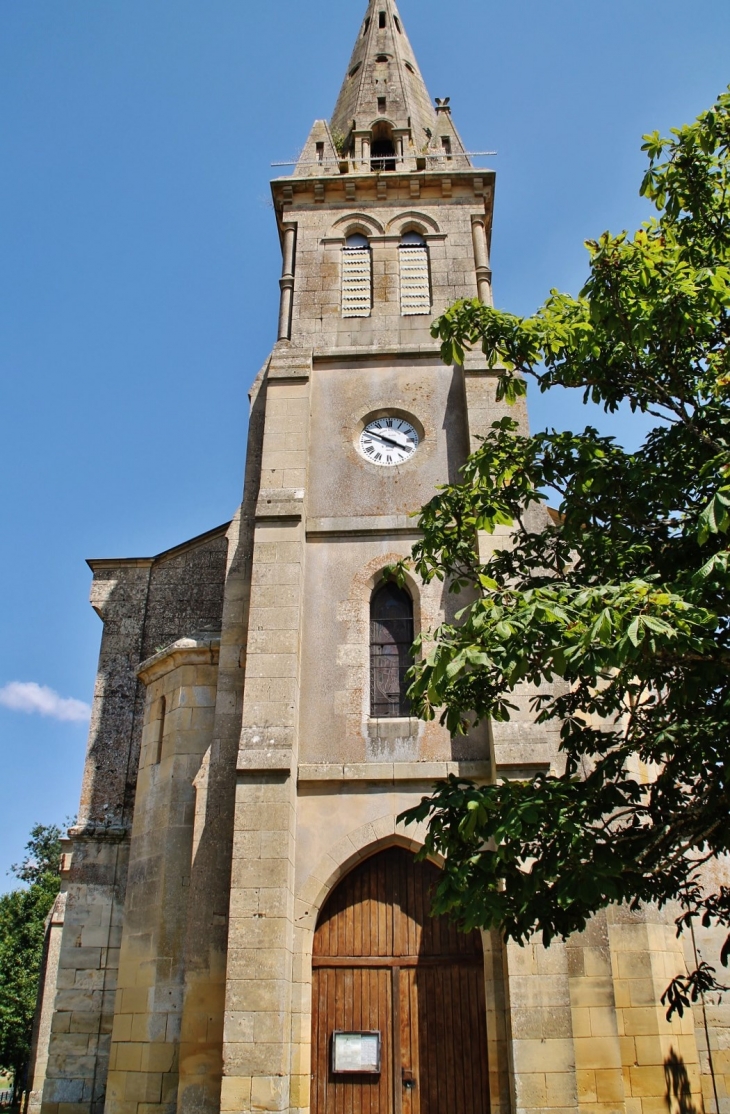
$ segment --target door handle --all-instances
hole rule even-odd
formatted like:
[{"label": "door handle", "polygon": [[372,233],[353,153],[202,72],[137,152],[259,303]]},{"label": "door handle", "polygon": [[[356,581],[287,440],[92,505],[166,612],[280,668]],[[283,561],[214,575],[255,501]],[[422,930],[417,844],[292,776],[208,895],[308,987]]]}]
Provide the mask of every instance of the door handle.
[{"label": "door handle", "polygon": [[410,1090],[415,1088],[416,1084],[412,1071],[408,1069],[402,1068],[402,1081],[403,1087]]}]

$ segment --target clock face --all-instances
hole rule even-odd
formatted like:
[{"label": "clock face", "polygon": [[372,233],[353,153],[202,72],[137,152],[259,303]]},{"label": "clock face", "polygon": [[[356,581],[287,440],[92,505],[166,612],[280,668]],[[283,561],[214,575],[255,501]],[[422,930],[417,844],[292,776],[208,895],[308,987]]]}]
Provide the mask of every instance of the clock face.
[{"label": "clock face", "polygon": [[418,433],[407,420],[396,417],[381,417],[370,422],[361,432],[358,443],[358,449],[364,458],[379,466],[395,466],[403,463],[412,457],[419,443]]}]

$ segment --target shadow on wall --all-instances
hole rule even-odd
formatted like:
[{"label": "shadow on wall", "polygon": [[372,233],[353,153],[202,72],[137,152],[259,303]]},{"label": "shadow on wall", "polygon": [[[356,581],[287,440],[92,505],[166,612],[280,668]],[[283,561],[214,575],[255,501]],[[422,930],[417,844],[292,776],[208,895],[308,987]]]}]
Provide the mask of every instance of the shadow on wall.
[{"label": "shadow on wall", "polygon": [[464,373],[461,368],[452,367],[452,379],[449,389],[443,425],[446,435],[447,467],[449,484],[459,483],[461,479],[461,469],[469,453],[469,439],[468,430],[462,418],[466,412]]},{"label": "shadow on wall", "polygon": [[695,1104],[692,1097],[690,1081],[684,1061],[672,1048],[664,1064],[664,1071],[667,1090],[666,1095],[667,1107],[671,1114],[699,1114],[699,1109]]}]

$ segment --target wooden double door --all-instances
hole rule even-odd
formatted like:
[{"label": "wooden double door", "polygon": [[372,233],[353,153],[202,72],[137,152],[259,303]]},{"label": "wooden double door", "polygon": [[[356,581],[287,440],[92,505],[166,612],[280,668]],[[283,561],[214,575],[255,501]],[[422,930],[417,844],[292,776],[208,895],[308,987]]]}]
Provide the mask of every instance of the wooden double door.
[{"label": "wooden double door", "polygon": [[[430,893],[439,876],[438,868],[394,847],[365,860],[342,880],[323,908],[315,934],[313,955],[312,1114],[489,1114],[483,957],[480,934],[457,932],[446,918],[429,916]],[[333,1071],[333,1034],[362,1032],[380,1033],[381,1055],[379,1072],[338,1074]]]}]

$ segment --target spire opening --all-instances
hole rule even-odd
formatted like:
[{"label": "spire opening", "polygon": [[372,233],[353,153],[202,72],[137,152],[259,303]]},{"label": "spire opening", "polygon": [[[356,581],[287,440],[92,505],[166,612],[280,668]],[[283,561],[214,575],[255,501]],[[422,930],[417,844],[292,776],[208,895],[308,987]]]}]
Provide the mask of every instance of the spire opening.
[{"label": "spire opening", "polygon": [[392,126],[386,122],[377,122],[372,129],[371,154],[371,169],[375,171],[396,171],[396,153]]},{"label": "spire opening", "polygon": [[[425,169],[424,161],[434,169],[451,167],[448,151],[442,150],[440,136],[446,134],[452,137],[451,157],[459,167],[470,165],[457,134],[448,120],[448,102],[443,100],[434,108],[407,36],[407,28],[397,9],[397,0],[372,0],[368,5],[330,123],[330,132],[338,137],[338,154],[352,157],[356,168],[361,172],[370,167],[375,171]],[[375,129],[378,123],[389,123],[390,129]],[[339,137],[349,137],[347,144]],[[429,164],[429,154],[435,157]]]}]

